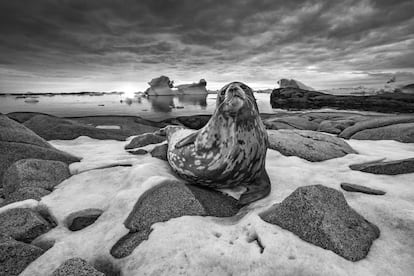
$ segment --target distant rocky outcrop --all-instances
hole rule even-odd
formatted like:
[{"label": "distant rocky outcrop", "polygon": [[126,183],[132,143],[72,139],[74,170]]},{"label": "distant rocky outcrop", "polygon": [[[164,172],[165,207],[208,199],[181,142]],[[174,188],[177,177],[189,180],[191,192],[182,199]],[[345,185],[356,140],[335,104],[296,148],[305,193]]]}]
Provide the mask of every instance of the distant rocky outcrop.
[{"label": "distant rocky outcrop", "polygon": [[205,95],[203,94],[208,94],[208,92],[206,88],[207,83],[204,79],[200,79],[199,83],[187,84],[180,85],[174,86],[178,89],[178,93],[186,95],[191,95],[200,94]]},{"label": "distant rocky outcrop", "polygon": [[145,92],[147,95],[152,96],[173,95],[174,95],[174,91],[172,89],[174,86],[172,81],[166,76],[162,76],[153,79],[148,83],[150,86]]},{"label": "distant rocky outcrop", "polygon": [[366,257],[374,240],[378,238],[380,234],[379,228],[365,219],[348,205],[342,193],[334,189],[320,185],[314,185],[301,187],[297,189],[280,203],[275,205],[260,215],[261,218],[268,223],[275,224],[287,230],[292,232],[303,240],[318,246],[332,251],[348,260],[354,261],[358,261]]},{"label": "distant rocky outcrop", "polygon": [[297,88],[310,91],[314,91],[314,89],[308,86],[297,80],[293,79],[280,79],[277,83],[279,84],[279,88]]},{"label": "distant rocky outcrop", "polygon": [[339,138],[313,131],[306,130],[286,129],[282,129],[280,130],[268,130],[269,142],[269,148],[277,151],[286,156],[296,156],[312,162],[317,162],[345,156],[346,154],[356,153],[346,142]]},{"label": "distant rocky outcrop", "polygon": [[316,109],[328,107],[331,108],[361,110],[383,112],[389,112],[414,113],[414,94],[392,93],[386,93],[377,95],[363,96],[340,96],[328,94],[320,92],[288,87],[289,88],[279,88],[273,90],[270,97],[270,101],[272,108],[293,109],[297,110],[304,109]]}]

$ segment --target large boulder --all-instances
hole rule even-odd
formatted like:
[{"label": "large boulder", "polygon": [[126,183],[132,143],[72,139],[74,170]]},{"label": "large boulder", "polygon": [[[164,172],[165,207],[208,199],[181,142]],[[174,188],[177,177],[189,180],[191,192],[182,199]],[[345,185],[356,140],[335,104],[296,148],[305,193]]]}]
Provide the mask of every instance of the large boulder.
[{"label": "large boulder", "polygon": [[350,165],[351,170],[356,170],[368,173],[377,174],[392,175],[403,174],[414,173],[414,158],[407,159],[399,160],[384,162],[372,162],[357,164]]},{"label": "large boulder", "polygon": [[3,179],[3,192],[6,198],[12,193],[22,187],[39,187],[51,191],[53,188],[71,175],[67,164],[63,162],[59,161],[36,159],[21,159],[10,166],[4,174]]},{"label": "large boulder", "polygon": [[[359,132],[369,130],[390,126],[398,124],[409,124],[414,123],[414,116],[410,115],[404,116],[391,116],[379,117],[371,119],[358,122],[342,131],[339,136],[342,138],[348,139],[353,138],[353,136]],[[381,130],[377,131],[373,130],[375,131],[370,133],[372,134],[376,132],[381,137]],[[402,134],[401,131],[397,134]],[[410,132],[413,132],[412,128]],[[412,135],[407,135],[410,136]],[[378,140],[380,139],[375,139]]]},{"label": "large boulder", "polygon": [[181,116],[171,119],[167,119],[163,122],[170,124],[182,125],[189,128],[194,129],[200,129],[206,125],[210,119],[212,115],[193,115],[191,116]]},{"label": "large boulder", "polygon": [[6,199],[2,202],[0,202],[0,207],[16,202],[25,200],[29,199],[33,199],[39,201],[40,201],[42,197],[47,195],[51,193],[51,192],[45,189],[38,187],[21,187],[17,189],[17,190],[10,194],[8,194]]},{"label": "large boulder", "polygon": [[52,146],[46,141],[37,135],[31,130],[27,128],[23,125],[11,119],[4,115],[0,115],[0,141],[5,142],[23,143],[33,145],[35,145],[46,148],[52,148]]},{"label": "large boulder", "polygon": [[362,130],[354,134],[350,137],[351,139],[364,140],[393,140],[404,143],[414,143],[414,123],[405,123],[403,124],[397,124],[381,127],[369,129]]},{"label": "large boulder", "polygon": [[311,118],[302,116],[285,116],[287,117],[282,117],[270,118],[263,121],[267,129],[290,129],[311,130],[317,130],[319,126],[319,124],[311,120]]},{"label": "large boulder", "polygon": [[71,140],[76,138],[80,136],[88,136],[95,139],[105,139],[124,140],[127,136],[117,129],[103,129],[97,128],[93,126],[84,124],[76,121],[75,120],[65,119],[48,115],[39,114],[24,122],[24,125],[46,140]]},{"label": "large boulder", "polygon": [[0,233],[0,275],[8,276],[12,276],[19,275],[29,264],[35,260],[45,252],[41,248],[21,242],[15,240],[10,237]]},{"label": "large boulder", "polygon": [[62,264],[53,272],[51,276],[105,276],[105,274],[97,270],[91,265],[89,264],[84,260],[80,258],[72,258],[67,260]]},{"label": "large boulder", "polygon": [[269,148],[278,151],[284,155],[289,156],[296,156],[313,162],[322,161],[334,158],[342,157],[347,154],[356,153],[346,142],[339,138],[329,135],[317,132],[304,130],[293,130],[284,129],[280,130],[268,130],[269,142]]},{"label": "large boulder", "polygon": [[0,232],[13,238],[19,241],[30,242],[39,236],[49,231],[52,227],[48,221],[44,218],[37,212],[31,209],[25,208],[13,208],[0,213]]},{"label": "large boulder", "polygon": [[227,217],[235,215],[238,211],[240,207],[235,199],[210,189],[204,189],[193,186],[187,186],[179,182],[173,181],[166,181],[147,191],[140,197],[124,223],[125,227],[129,229],[130,233],[120,239],[111,249],[111,254],[117,258],[122,258],[129,255],[140,243],[148,238],[151,232],[151,227],[154,223],[167,221],[170,219],[185,216],[191,216],[195,215],[202,216],[207,216]]},{"label": "large boulder", "polygon": [[270,97],[270,102],[273,108],[294,109],[318,109],[327,107],[343,109],[349,109],[373,111],[384,112],[391,112],[414,113],[414,94],[392,93],[386,93],[378,95],[362,96],[348,96],[327,94],[325,93],[298,88],[287,87],[273,90]]},{"label": "large boulder", "polygon": [[374,240],[378,238],[380,234],[378,227],[368,221],[349,206],[346,201],[342,193],[334,189],[319,185],[301,187],[297,189],[280,203],[273,206],[268,210],[259,215],[266,222],[277,225],[293,233],[302,239],[313,244],[332,251],[348,260],[354,261],[358,261],[366,257]]},{"label": "large boulder", "polygon": [[157,144],[165,141],[166,139],[166,137],[157,135],[152,133],[144,133],[146,134],[137,135],[139,136],[133,138],[128,145],[125,146],[125,149],[131,149],[143,147],[152,144]]}]

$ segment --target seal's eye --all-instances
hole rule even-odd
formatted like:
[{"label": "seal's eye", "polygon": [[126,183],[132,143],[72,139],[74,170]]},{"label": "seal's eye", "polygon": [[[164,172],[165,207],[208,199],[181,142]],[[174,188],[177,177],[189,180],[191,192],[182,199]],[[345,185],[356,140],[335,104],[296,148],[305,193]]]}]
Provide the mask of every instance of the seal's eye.
[{"label": "seal's eye", "polygon": [[224,96],[226,91],[224,88],[220,93],[221,96]]}]

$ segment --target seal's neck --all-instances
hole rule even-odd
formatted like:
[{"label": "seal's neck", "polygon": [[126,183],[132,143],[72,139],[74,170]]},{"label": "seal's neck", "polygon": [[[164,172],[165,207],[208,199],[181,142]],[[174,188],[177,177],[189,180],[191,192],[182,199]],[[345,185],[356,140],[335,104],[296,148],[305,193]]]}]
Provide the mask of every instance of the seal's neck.
[{"label": "seal's neck", "polygon": [[236,114],[235,116],[231,116],[220,111],[216,110],[212,117],[207,124],[207,125],[202,128],[198,137],[198,141],[197,145],[203,145],[203,148],[210,149],[215,147],[220,148],[227,147],[231,147],[237,139],[237,137],[241,130],[245,129],[247,131],[257,125],[256,119],[260,118],[257,114],[249,112],[240,112],[240,114]]}]

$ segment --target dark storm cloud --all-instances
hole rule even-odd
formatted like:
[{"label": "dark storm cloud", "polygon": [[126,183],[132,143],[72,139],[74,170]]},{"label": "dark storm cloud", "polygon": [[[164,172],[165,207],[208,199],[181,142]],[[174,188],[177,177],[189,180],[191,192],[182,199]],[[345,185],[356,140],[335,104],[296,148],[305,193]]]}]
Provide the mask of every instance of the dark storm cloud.
[{"label": "dark storm cloud", "polygon": [[312,1],[238,0],[228,1],[198,0],[159,0],[137,1],[79,0],[75,1],[59,0],[0,1],[0,67],[3,81],[16,74],[31,76],[81,76],[86,74],[101,76],[107,73],[121,72],[135,73],[142,77],[141,81],[147,81],[150,75],[155,76],[164,68],[178,68],[172,74],[183,75],[197,70],[219,80],[234,77],[256,78],[261,77],[275,83],[280,74],[303,70],[310,74],[320,72],[367,72],[394,70],[401,72],[412,72],[414,67],[413,48],[414,34],[413,1],[352,1]]}]

